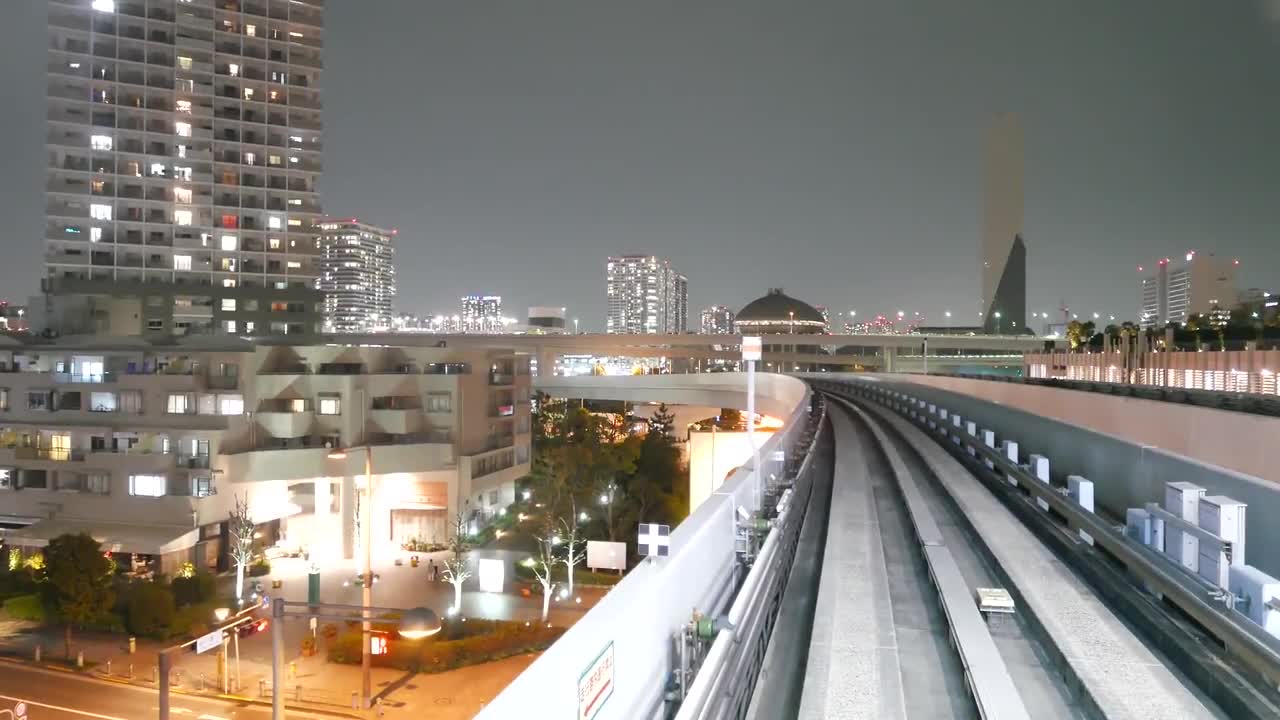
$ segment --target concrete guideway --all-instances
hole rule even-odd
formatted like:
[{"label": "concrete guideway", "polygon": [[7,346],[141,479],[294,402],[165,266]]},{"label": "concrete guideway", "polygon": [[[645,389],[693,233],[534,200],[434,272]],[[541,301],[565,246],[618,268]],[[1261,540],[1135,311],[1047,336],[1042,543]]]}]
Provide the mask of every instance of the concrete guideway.
[{"label": "concrete guideway", "polygon": [[964,467],[920,430],[896,415],[873,404],[867,406],[911,443],[973,525],[1014,584],[1026,610],[1032,613],[1063,656],[1097,714],[1111,718],[1197,718],[1226,716],[1157,655],[1042,543]]}]

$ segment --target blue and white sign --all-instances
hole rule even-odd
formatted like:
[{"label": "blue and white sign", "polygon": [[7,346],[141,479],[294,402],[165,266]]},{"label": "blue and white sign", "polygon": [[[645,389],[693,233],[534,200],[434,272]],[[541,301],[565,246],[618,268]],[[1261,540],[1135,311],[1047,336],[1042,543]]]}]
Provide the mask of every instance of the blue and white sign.
[{"label": "blue and white sign", "polygon": [[222,643],[222,637],[223,633],[220,628],[198,638],[195,645],[197,654],[203,653],[211,649],[219,647]]},{"label": "blue and white sign", "polygon": [[669,525],[649,523],[642,523],[639,525],[638,546],[639,554],[646,556],[667,557],[670,553],[670,529]]}]

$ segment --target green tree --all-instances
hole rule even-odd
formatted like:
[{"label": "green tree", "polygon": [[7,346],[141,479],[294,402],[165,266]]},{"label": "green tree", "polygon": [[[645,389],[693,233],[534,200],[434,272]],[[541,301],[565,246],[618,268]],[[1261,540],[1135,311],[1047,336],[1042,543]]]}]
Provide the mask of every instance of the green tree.
[{"label": "green tree", "polygon": [[43,600],[49,616],[57,618],[64,626],[65,655],[69,660],[73,625],[82,627],[87,623],[100,617],[109,611],[114,604],[113,580],[114,564],[101,550],[98,542],[89,535],[82,533],[61,535],[50,540],[44,551],[45,565],[43,581],[41,585]]},{"label": "green tree", "polygon": [[157,582],[137,582],[130,587],[127,598],[127,623],[129,631],[137,635],[157,638],[165,638],[173,621],[176,611],[174,594],[170,589]]},{"label": "green tree", "polygon": [[1088,343],[1092,336],[1092,323],[1082,323],[1077,320],[1071,320],[1067,325],[1065,332],[1066,338],[1070,346],[1071,350],[1076,351]]},{"label": "green tree", "polygon": [[648,434],[656,434],[670,439],[674,437],[674,430],[675,418],[663,402],[649,419],[647,431]]}]

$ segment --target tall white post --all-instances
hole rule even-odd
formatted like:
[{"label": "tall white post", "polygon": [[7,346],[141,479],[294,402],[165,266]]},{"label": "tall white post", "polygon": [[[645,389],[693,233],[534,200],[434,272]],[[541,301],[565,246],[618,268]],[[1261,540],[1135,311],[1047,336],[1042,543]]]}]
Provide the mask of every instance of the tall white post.
[{"label": "tall white post", "polygon": [[760,464],[758,449],[754,435],[755,413],[755,360],[749,360],[747,377],[748,391],[747,425],[749,442],[752,449],[753,467],[755,474],[755,491],[756,509],[761,509],[763,501],[763,471]]}]

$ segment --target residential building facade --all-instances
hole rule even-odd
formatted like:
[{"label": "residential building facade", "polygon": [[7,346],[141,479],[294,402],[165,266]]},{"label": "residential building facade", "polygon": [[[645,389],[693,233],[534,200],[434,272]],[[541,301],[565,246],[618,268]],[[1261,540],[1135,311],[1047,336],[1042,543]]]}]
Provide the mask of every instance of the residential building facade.
[{"label": "residential building facade", "polygon": [[562,307],[537,306],[528,308],[526,332],[542,334],[562,334],[567,331],[566,322],[566,308]]},{"label": "residential building facade", "polygon": [[735,313],[725,305],[713,305],[702,310],[700,317],[700,332],[704,334],[727,335],[734,333],[734,327]]},{"label": "residential building facade", "polygon": [[346,220],[327,220],[320,225],[322,260],[318,289],[324,294],[326,332],[349,333],[385,332],[392,327],[396,282],[393,241],[397,233],[395,229],[384,229],[352,219]]},{"label": "residential building facade", "polygon": [[1207,316],[1216,310],[1229,310],[1237,304],[1239,293],[1236,281],[1237,260],[1218,257],[1214,254],[1189,251],[1185,256],[1185,262],[1175,266],[1169,258],[1163,258],[1156,263],[1154,273],[1143,277],[1141,285],[1140,325],[1145,328],[1163,327],[1169,323],[1185,323],[1193,315]]},{"label": "residential building facade", "polygon": [[606,332],[613,334],[677,334],[686,332],[688,315],[688,279],[673,269],[670,260],[653,256],[627,255],[608,258],[606,265]]},{"label": "residential building facade", "polygon": [[[170,573],[183,561],[224,568],[227,563],[227,518],[236,498],[245,500],[265,542],[311,551],[313,557],[353,557],[356,478],[364,474],[365,451],[372,452],[374,551],[395,551],[409,538],[443,543],[455,512],[477,525],[514,500],[514,481],[529,472],[530,390],[527,358],[499,348],[458,349],[402,344],[403,336],[376,335],[359,337],[331,336],[306,345],[224,338],[193,338],[162,343],[130,338],[19,342],[9,337],[0,348],[0,526],[6,545],[31,551],[62,532],[90,532],[114,552],[137,556]],[[348,449],[344,459],[329,457],[336,449]]]},{"label": "residential building facade", "polygon": [[502,314],[502,296],[490,295],[469,295],[461,298],[462,313],[460,326],[455,332],[482,334],[497,334],[503,332],[505,328],[505,323]]},{"label": "residential building facade", "polygon": [[48,0],[47,165],[44,298],[32,307],[32,316],[65,332],[105,332],[161,336],[213,333],[279,334],[318,331],[322,308],[315,282],[320,270],[316,222],[321,214],[317,183],[322,169],[321,87],[323,0],[248,0],[232,3],[203,0]]}]

